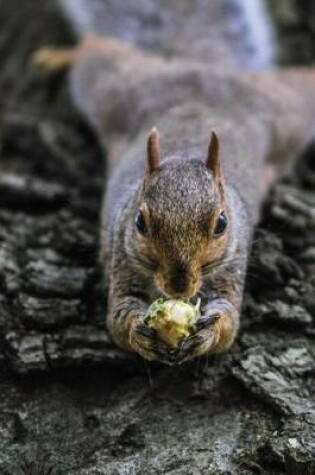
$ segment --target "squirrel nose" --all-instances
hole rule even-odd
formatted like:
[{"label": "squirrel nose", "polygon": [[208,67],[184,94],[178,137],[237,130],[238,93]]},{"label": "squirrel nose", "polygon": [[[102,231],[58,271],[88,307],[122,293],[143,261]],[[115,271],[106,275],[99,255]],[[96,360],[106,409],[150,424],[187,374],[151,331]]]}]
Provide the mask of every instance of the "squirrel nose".
[{"label": "squirrel nose", "polygon": [[183,268],[178,266],[173,269],[170,276],[170,286],[174,292],[174,293],[179,294],[184,293],[187,288],[189,284],[189,276],[187,270]]}]

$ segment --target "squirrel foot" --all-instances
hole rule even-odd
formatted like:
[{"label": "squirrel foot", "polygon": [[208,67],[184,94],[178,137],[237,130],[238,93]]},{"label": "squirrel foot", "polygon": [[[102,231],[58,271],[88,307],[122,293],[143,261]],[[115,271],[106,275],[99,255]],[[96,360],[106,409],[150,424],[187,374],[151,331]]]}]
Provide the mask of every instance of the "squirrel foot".
[{"label": "squirrel foot", "polygon": [[49,72],[57,72],[65,70],[72,66],[76,59],[76,48],[69,49],[55,48],[48,48],[42,48],[35,52],[31,58],[31,63],[35,66],[41,69],[46,70]]},{"label": "squirrel foot", "polygon": [[42,48],[35,52],[31,58],[31,63],[37,67],[48,71],[49,72],[59,72],[72,67],[77,60],[83,56],[89,55],[94,53],[103,54],[108,54],[109,52],[113,54],[118,53],[121,51],[129,51],[130,45],[122,41],[108,37],[108,38],[96,35],[88,35],[74,47],[70,48],[66,48],[48,47]]}]

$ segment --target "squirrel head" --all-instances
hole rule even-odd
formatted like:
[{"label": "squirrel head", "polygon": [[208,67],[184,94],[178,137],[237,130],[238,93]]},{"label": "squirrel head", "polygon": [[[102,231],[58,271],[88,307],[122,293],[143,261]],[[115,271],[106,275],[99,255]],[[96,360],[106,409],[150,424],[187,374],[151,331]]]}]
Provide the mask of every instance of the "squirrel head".
[{"label": "squirrel head", "polygon": [[229,225],[228,214],[224,194],[224,182],[219,161],[219,141],[217,135],[212,131],[207,156],[203,159],[184,159],[180,157],[170,157],[162,162],[160,148],[158,131],[154,128],[148,137],[146,171],[135,218],[136,247],[139,257],[144,261],[150,261],[153,265],[155,282],[159,289],[166,295],[173,298],[190,298],[198,292],[202,283],[202,278],[207,269],[223,256],[227,244]]}]

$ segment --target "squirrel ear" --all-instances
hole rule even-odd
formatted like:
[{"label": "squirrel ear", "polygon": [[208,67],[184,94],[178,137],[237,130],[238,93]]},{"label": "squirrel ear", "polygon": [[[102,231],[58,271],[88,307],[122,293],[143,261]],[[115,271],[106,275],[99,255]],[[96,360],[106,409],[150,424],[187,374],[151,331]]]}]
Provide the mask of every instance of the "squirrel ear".
[{"label": "squirrel ear", "polygon": [[158,170],[158,169],[160,165],[160,138],[159,133],[156,127],[154,127],[151,131],[148,138],[147,145],[147,168],[149,173],[152,173],[154,171]]},{"label": "squirrel ear", "polygon": [[219,140],[217,135],[212,129],[208,149],[208,154],[206,164],[207,168],[212,172],[214,179],[215,183],[222,189],[222,183],[223,179],[222,178],[220,162],[219,153]]}]

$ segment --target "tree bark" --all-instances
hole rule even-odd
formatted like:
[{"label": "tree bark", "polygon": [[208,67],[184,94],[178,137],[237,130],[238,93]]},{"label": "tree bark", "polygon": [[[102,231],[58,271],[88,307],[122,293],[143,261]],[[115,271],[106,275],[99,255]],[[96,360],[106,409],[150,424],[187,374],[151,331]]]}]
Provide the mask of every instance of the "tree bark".
[{"label": "tree bark", "polygon": [[29,62],[30,53],[46,44],[68,44],[73,41],[52,0],[2,0],[0,21],[0,54],[2,61],[0,76],[1,159],[0,168],[0,462],[0,474],[168,474],[172,475],[197,474],[311,474],[315,472],[315,408],[314,401],[315,347],[314,343],[315,287],[315,151],[312,147],[290,176],[276,186],[267,204],[260,228],[257,232],[249,270],[240,336],[232,351],[224,355],[175,368],[146,364],[138,357],[122,352],[113,344],[105,328],[106,303],[97,259],[98,251],[98,218],[103,186],[104,156],[93,134],[74,110],[68,97],[66,76],[44,76],[33,70]]}]

